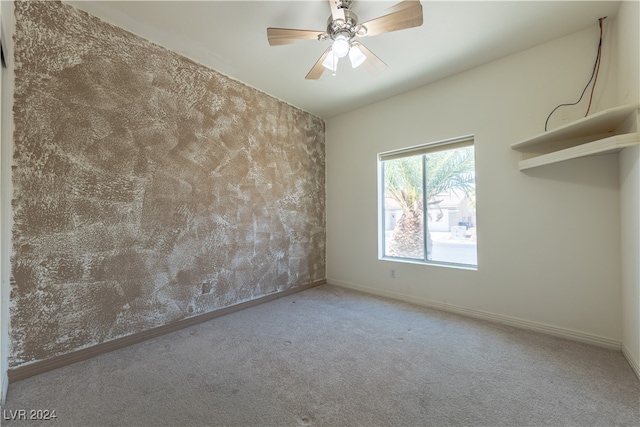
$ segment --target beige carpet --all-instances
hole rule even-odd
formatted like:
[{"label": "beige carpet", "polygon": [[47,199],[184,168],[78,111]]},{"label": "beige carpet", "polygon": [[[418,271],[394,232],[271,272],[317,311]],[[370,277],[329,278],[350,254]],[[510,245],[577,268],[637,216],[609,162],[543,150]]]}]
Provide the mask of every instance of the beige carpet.
[{"label": "beige carpet", "polygon": [[2,418],[9,418],[19,410],[55,410],[57,418],[51,421],[2,420],[2,426],[216,426],[447,426],[593,426],[640,425],[640,382],[619,352],[352,292],[328,285],[323,286],[254,307],[77,364],[11,384]]}]

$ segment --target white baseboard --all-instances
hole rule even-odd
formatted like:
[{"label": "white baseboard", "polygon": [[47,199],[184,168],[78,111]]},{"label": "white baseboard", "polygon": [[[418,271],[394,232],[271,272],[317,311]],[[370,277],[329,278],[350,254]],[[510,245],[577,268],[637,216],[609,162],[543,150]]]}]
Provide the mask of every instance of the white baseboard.
[{"label": "white baseboard", "polygon": [[640,364],[639,362],[634,356],[624,343],[622,343],[621,348],[623,354],[625,358],[626,359],[638,378],[640,379]]},{"label": "white baseboard", "polygon": [[376,289],[337,280],[333,279],[327,279],[327,283],[338,286],[402,301],[466,316],[500,323],[520,328],[548,334],[559,337],[621,351],[621,341],[560,327],[513,317],[458,306],[446,303],[389,291]]}]

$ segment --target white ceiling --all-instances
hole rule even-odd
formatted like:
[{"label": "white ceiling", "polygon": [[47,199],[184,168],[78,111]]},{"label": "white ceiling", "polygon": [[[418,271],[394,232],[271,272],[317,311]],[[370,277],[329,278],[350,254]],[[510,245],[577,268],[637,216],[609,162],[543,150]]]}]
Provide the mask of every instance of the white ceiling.
[{"label": "white ceiling", "polygon": [[[615,1],[422,1],[424,22],[420,27],[359,39],[388,65],[384,73],[374,77],[362,67],[353,70],[347,61],[340,62],[336,77],[326,71],[319,80],[305,80],[305,75],[329,45],[329,41],[301,40],[289,45],[270,47],[267,41],[266,27],[325,30],[330,11],[327,0],[263,1],[65,1],[78,8],[234,78],[286,102],[323,118],[328,118],[424,85],[442,78],[591,26],[597,41],[598,18],[606,16],[613,20],[621,2]],[[398,1],[356,0],[352,8],[362,22],[384,14],[386,9]]]}]

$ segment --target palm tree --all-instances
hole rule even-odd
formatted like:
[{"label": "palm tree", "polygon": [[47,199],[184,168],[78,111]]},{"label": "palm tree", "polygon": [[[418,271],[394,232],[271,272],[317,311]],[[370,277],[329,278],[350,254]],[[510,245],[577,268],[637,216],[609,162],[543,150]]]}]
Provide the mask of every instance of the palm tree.
[{"label": "palm tree", "polygon": [[[455,149],[385,161],[384,168],[385,197],[392,198],[400,207],[403,213],[398,220],[386,255],[424,259],[423,218],[424,180],[426,176],[427,215],[433,220],[433,211],[438,212],[434,220],[439,221],[444,215],[438,204],[443,200],[439,196],[449,191],[460,191],[473,201],[475,190],[474,161],[474,146]],[[432,246],[431,235],[427,231],[427,259],[430,258]],[[423,175],[423,167],[427,173]]]}]

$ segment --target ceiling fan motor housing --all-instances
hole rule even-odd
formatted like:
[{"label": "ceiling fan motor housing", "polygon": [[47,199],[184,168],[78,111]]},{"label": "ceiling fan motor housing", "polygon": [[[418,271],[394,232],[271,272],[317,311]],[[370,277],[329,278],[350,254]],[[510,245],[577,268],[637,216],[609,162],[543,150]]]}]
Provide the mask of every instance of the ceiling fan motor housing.
[{"label": "ceiling fan motor housing", "polygon": [[[366,28],[358,23],[358,18],[356,14],[350,10],[345,8],[344,10],[345,20],[339,19],[335,20],[330,16],[327,22],[327,34],[331,39],[335,40],[336,37],[341,34],[347,37],[348,41],[352,39],[357,35],[363,36],[362,35],[366,34]],[[351,2],[347,2],[350,7]]]}]

